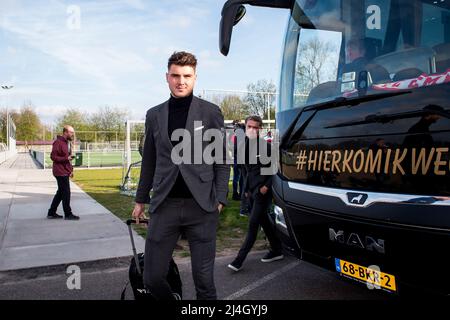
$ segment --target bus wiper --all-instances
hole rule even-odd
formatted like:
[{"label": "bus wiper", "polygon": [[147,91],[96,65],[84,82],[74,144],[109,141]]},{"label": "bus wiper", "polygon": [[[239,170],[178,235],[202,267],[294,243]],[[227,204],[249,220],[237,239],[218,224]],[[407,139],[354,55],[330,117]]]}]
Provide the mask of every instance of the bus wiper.
[{"label": "bus wiper", "polygon": [[345,122],[325,127],[326,129],[342,127],[350,126],[367,124],[372,123],[386,123],[397,120],[402,119],[421,117],[432,114],[438,115],[444,118],[450,119],[450,110],[438,109],[432,109],[426,107],[420,110],[397,113],[393,114],[383,115],[375,114],[369,115],[363,120]]},{"label": "bus wiper", "polygon": [[293,133],[292,132],[298,121],[302,112],[299,113],[299,114],[293,122],[288,130],[284,140],[283,138],[281,141],[281,146],[286,148],[290,148],[292,146],[292,142],[298,139],[303,133],[311,121],[314,117],[316,115],[317,111],[315,111],[305,120],[297,130]]},{"label": "bus wiper", "polygon": [[[363,102],[365,102],[382,99],[395,96],[400,95],[411,93],[411,91],[400,91],[381,93],[355,97],[351,98],[342,97],[338,97],[332,101],[328,101],[309,106],[302,109],[299,113],[294,119],[288,128],[285,134],[281,139],[281,146],[284,147],[289,146],[291,142],[298,138],[300,136],[317,113],[318,111],[335,108],[348,105],[353,106],[357,105]],[[301,127],[294,132],[293,131],[301,115],[307,111],[315,111],[305,122]]]},{"label": "bus wiper", "polygon": [[409,91],[403,90],[405,91],[400,91],[381,93],[354,97],[350,98],[342,97],[338,97],[333,100],[317,104],[304,108],[303,111],[320,110],[332,109],[343,106],[354,106],[364,102],[372,101],[400,95],[412,93]]}]

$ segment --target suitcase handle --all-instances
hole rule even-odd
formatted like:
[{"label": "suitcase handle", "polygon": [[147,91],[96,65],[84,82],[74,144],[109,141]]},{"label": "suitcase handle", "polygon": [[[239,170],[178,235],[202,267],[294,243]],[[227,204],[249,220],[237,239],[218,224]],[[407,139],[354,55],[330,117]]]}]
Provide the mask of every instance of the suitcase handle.
[{"label": "suitcase handle", "polygon": [[[136,220],[132,219],[128,219],[126,222],[126,223],[129,227],[131,224],[135,224],[137,223]],[[148,224],[149,222],[149,220],[147,219],[140,219],[139,222],[140,223]]]},{"label": "suitcase handle", "polygon": [[[132,247],[133,255],[138,273],[141,275],[142,275],[142,271],[140,267],[137,253],[136,249],[133,235],[131,226],[133,223],[136,224],[136,221],[133,219],[129,219],[126,221],[126,225],[127,224],[131,242]],[[147,219],[143,219],[138,221],[141,223],[148,224],[149,222],[149,220]]]}]

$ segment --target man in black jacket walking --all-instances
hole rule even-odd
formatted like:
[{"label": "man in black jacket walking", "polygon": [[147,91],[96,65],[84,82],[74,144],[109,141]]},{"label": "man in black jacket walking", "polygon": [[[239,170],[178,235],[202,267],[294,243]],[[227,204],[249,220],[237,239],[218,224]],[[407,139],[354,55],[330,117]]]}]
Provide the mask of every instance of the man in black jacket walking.
[{"label": "man in black jacket walking", "polygon": [[[270,143],[259,137],[259,131],[262,126],[262,119],[258,116],[250,116],[245,120],[246,130],[245,146],[240,146],[240,152],[245,154],[244,175],[244,188],[245,192],[244,196],[250,200],[251,206],[247,236],[237,256],[232,263],[227,266],[235,272],[240,270],[245,259],[256,241],[259,227],[262,227],[270,243],[271,249],[261,260],[263,262],[271,262],[277,260],[283,259],[282,246],[268,217],[268,211],[272,202],[272,175],[263,174],[262,169],[271,164],[262,164],[260,160],[263,156],[260,146],[265,146],[267,151],[267,155],[270,159],[271,153]],[[251,160],[256,156],[256,161]]]},{"label": "man in black jacket walking", "polygon": [[[186,52],[175,52],[169,59],[166,77],[171,93],[169,100],[148,110],[145,125],[146,130],[139,185],[137,190],[135,207],[132,216],[137,220],[144,218],[144,204],[149,203],[150,221],[146,238],[144,269],[144,284],[156,299],[174,299],[166,279],[172,254],[181,233],[187,237],[191,253],[192,269],[198,299],[217,299],[214,281],[214,266],[216,243],[216,231],[219,213],[227,202],[228,184],[230,169],[224,158],[211,164],[203,160],[203,153],[208,145],[202,138],[208,129],[221,133],[219,145],[225,158],[224,120],[220,107],[193,96],[193,90],[196,78],[196,69],[197,61],[194,55]],[[175,163],[172,152],[178,149],[180,128],[183,147],[190,140],[200,136],[200,145],[191,146],[190,150],[181,149],[184,156],[190,155],[191,162]],[[153,192],[151,199],[149,193],[152,188]]]}]

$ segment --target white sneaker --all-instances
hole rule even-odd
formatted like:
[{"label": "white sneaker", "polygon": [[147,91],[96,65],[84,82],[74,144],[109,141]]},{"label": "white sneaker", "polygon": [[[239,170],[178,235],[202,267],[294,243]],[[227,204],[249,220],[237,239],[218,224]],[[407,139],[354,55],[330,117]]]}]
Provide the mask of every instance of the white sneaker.
[{"label": "white sneaker", "polygon": [[228,268],[229,268],[234,271],[237,272],[242,268],[240,267],[235,266],[232,264],[228,264]]},{"label": "white sneaker", "polygon": [[274,252],[269,252],[260,260],[263,262],[272,262],[278,260],[280,260],[284,258],[284,255],[282,254],[277,254],[279,255],[272,253]]}]

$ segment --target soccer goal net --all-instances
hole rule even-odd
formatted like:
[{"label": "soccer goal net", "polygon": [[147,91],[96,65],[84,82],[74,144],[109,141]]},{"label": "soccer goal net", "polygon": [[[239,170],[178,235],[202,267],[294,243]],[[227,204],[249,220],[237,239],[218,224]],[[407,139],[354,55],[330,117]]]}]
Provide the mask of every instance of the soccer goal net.
[{"label": "soccer goal net", "polygon": [[122,183],[120,187],[121,191],[121,194],[132,196],[136,195],[137,186],[138,186],[141,168],[141,161],[142,157],[141,155],[144,141],[145,131],[145,120],[127,120],[126,125],[126,134],[123,148],[124,152],[122,172]]}]

